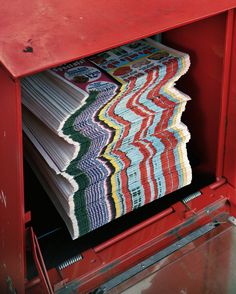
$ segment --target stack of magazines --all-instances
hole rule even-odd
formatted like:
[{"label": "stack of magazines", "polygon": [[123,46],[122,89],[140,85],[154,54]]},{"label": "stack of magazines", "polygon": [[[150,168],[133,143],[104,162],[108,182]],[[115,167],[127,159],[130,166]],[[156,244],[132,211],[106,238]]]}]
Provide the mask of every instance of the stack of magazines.
[{"label": "stack of magazines", "polygon": [[175,82],[188,71],[190,64],[189,55],[172,49],[150,39],[145,39],[86,58],[22,79],[23,129],[25,133],[25,151],[26,157],[64,220],[73,239],[92,231],[133,210],[189,184],[192,178],[191,168],[187,155],[186,143],[190,140],[190,134],[187,128],[180,120],[189,97],[175,88]]}]

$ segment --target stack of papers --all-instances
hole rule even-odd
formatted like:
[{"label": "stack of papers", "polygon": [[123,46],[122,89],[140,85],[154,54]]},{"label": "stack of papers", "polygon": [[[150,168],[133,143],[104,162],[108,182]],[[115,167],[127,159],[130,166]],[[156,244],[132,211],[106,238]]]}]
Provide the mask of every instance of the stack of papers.
[{"label": "stack of papers", "polygon": [[193,177],[187,155],[186,144],[190,138],[190,134],[186,126],[180,120],[189,97],[175,88],[175,82],[188,70],[190,63],[188,55],[167,47],[150,39],[146,39],[116,48],[91,57],[73,62],[24,79],[22,83],[23,109],[23,128],[26,135],[25,144],[26,156],[67,225],[73,240],[125,214],[190,183]]}]

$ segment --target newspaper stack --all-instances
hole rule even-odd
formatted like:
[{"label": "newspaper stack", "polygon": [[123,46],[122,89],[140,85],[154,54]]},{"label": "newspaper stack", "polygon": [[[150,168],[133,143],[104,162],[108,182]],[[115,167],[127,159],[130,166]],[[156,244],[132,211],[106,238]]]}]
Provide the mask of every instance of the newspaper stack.
[{"label": "newspaper stack", "polygon": [[180,120],[189,97],[175,88],[175,82],[188,70],[190,63],[188,55],[169,48],[150,39],[146,39],[122,46],[88,58],[69,63],[42,73],[23,79],[22,83],[23,109],[23,129],[28,138],[25,142],[26,156],[67,225],[73,240],[133,210],[189,184],[192,178],[191,168],[187,157],[186,144],[190,138],[189,130]]}]

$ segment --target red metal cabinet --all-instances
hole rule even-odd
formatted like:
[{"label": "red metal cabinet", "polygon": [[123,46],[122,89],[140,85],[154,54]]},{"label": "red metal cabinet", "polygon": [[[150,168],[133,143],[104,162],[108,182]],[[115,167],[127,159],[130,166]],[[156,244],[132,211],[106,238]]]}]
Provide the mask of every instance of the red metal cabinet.
[{"label": "red metal cabinet", "polygon": [[[175,1],[145,0],[137,1],[132,0],[124,1],[75,1],[67,2],[50,0],[36,1],[14,1],[9,2],[1,1],[0,20],[0,55],[1,67],[0,71],[1,93],[0,122],[0,287],[2,291],[17,289],[17,293],[24,293],[25,286],[29,293],[49,293],[62,287],[66,284],[71,288],[86,292],[168,245],[179,236],[183,236],[207,222],[221,213],[234,215],[236,200],[236,134],[234,128],[236,124],[236,87],[234,81],[236,73],[236,20],[235,14],[236,0],[212,1]],[[195,175],[212,178],[211,182],[201,189],[202,196],[190,201],[187,206],[182,202],[177,202],[164,210],[107,240],[82,252],[82,260],[75,262],[63,269],[53,268],[46,270],[40,256],[37,239],[33,232],[34,227],[29,227],[26,232],[26,225],[29,214],[25,211],[23,181],[24,177],[23,164],[20,79],[25,76],[123,44],[163,32],[163,42],[190,54],[192,62],[190,72],[177,84],[192,97],[192,102],[184,117],[190,128],[192,135],[192,140],[189,148],[194,150],[201,162],[196,168]],[[30,281],[26,281],[26,235],[30,238],[39,276]]]}]

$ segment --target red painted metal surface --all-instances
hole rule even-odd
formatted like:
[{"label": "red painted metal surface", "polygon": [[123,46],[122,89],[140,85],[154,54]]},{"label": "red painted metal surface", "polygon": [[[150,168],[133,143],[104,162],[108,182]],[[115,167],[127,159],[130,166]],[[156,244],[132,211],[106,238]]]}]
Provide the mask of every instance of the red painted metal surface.
[{"label": "red painted metal surface", "polygon": [[38,242],[36,235],[35,235],[32,226],[29,230],[31,241],[32,251],[35,262],[40,279],[40,281],[42,286],[41,291],[42,294],[53,294],[53,290],[49,279],[47,273],[47,272],[42,255]]},{"label": "red painted metal surface", "polygon": [[209,233],[195,240],[169,256],[121,284],[116,288],[109,292],[110,294],[121,293],[127,294],[136,293],[151,294],[156,292],[161,293],[192,293],[196,294],[209,293],[219,294],[224,293],[234,293],[236,283],[234,270],[236,265],[235,243],[236,229],[228,223],[221,225]]},{"label": "red painted metal surface", "polygon": [[[231,186],[220,180],[215,187],[207,187],[201,191],[205,195],[190,202],[187,207],[180,202],[168,209],[166,215],[158,215],[112,239],[107,242],[83,252],[83,259],[61,271],[54,269],[49,270],[50,280],[57,290],[67,283],[79,283],[80,291],[85,292],[96,287],[113,276],[168,245],[181,235],[183,236],[223,212],[236,215],[236,134],[234,129],[236,124],[236,89],[234,79],[236,72],[236,56],[232,54],[236,49],[236,39],[235,34],[236,22],[233,10],[226,11],[236,6],[236,0],[214,1],[201,0],[189,2],[185,0],[175,1],[138,1],[130,0],[125,2],[119,1],[75,1],[71,3],[53,0],[27,1],[14,0],[9,3],[1,1],[0,22],[0,61],[9,72],[0,69],[1,92],[0,129],[0,160],[1,164],[0,183],[0,286],[2,293],[6,289],[7,283],[16,288],[18,293],[24,293],[24,241],[25,237],[24,226],[25,219],[24,210],[21,125],[21,113],[19,80],[13,81],[9,76],[19,77],[98,52],[164,31],[163,40],[174,47],[190,53],[192,61],[190,72],[178,84],[186,90],[193,99],[189,106],[192,110],[186,113],[185,119],[190,121],[190,128],[193,138],[189,145],[201,159],[200,171],[220,177],[224,176]],[[28,293],[40,293],[40,280],[36,278],[32,283],[28,283]],[[197,140],[201,133],[201,141]]]},{"label": "red painted metal surface", "polygon": [[114,236],[115,242],[110,241],[110,245],[104,246],[98,250],[92,248],[87,251],[82,253],[83,259],[72,265],[60,271],[53,269],[49,271],[49,276],[52,283],[57,288],[62,287],[63,283],[53,283],[60,278],[69,285],[72,283],[80,293],[85,293],[97,287],[105,281],[118,274],[126,270],[149,256],[171,244],[171,243],[199,227],[215,219],[221,215],[235,214],[235,204],[230,200],[236,198],[236,191],[227,184],[224,184],[216,189],[207,187],[202,190],[203,195],[189,202],[187,206],[180,202],[172,206],[173,212],[166,217],[160,219],[146,227],[141,228],[138,226],[136,232],[133,227],[130,234],[124,238],[120,238],[118,242]]},{"label": "red painted metal surface", "polygon": [[236,122],[236,85],[235,81],[236,73],[236,53],[235,55],[236,49],[236,17],[234,17],[233,30],[233,36],[234,36],[232,44],[232,51],[233,53],[231,57],[230,79],[229,98],[228,109],[226,123],[227,121],[226,140],[225,154],[224,167],[224,175],[231,184],[236,188],[236,128],[235,130]]},{"label": "red painted metal surface", "polygon": [[227,14],[221,14],[216,16],[203,20],[166,32],[163,36],[163,42],[173,47],[181,50],[190,54],[191,58],[191,66],[187,74],[181,78],[177,85],[184,92],[189,94],[192,99],[187,105],[186,110],[183,114],[183,120],[189,128],[191,135],[191,139],[188,145],[188,149],[200,161],[199,169],[202,173],[216,176],[217,160],[217,151],[219,139],[220,113],[221,103],[226,103],[227,97],[222,97],[222,85],[225,39]]},{"label": "red painted metal surface", "polygon": [[163,218],[168,216],[169,215],[174,212],[174,210],[171,206],[170,208],[166,209],[150,218],[135,226],[121,234],[120,234],[113,238],[95,247],[94,250],[97,253],[103,250],[107,247],[111,246],[123,239],[130,236],[140,230],[145,228],[149,226],[153,223],[158,221]]},{"label": "red painted metal surface", "polygon": [[21,116],[21,104],[19,88],[19,82],[14,82],[1,67],[0,70],[1,99],[0,114],[0,163],[1,167],[0,178],[0,290],[5,289],[7,283],[18,289],[18,293],[23,293],[24,267],[24,206],[23,186],[22,139]]},{"label": "red painted metal surface", "polygon": [[145,37],[216,14],[236,6],[236,0],[212,1],[199,0],[190,2],[185,0],[158,1],[154,0],[132,0],[122,1],[118,0],[108,1],[104,0],[96,1],[92,0],[74,1],[41,0],[35,1],[25,1],[13,0],[9,2],[1,0],[0,4],[1,8],[0,15],[1,22],[0,31],[0,60],[13,76],[17,77],[35,72],[66,62],[86,56],[138,39]]},{"label": "red painted metal surface", "polygon": [[216,177],[222,177],[224,161],[225,144],[226,128],[227,113],[228,99],[230,80],[230,71],[232,52],[233,33],[234,17],[234,10],[228,10],[225,38],[225,45],[224,60],[224,64],[222,82],[222,93],[220,119],[219,132],[217,150],[217,164]]}]

